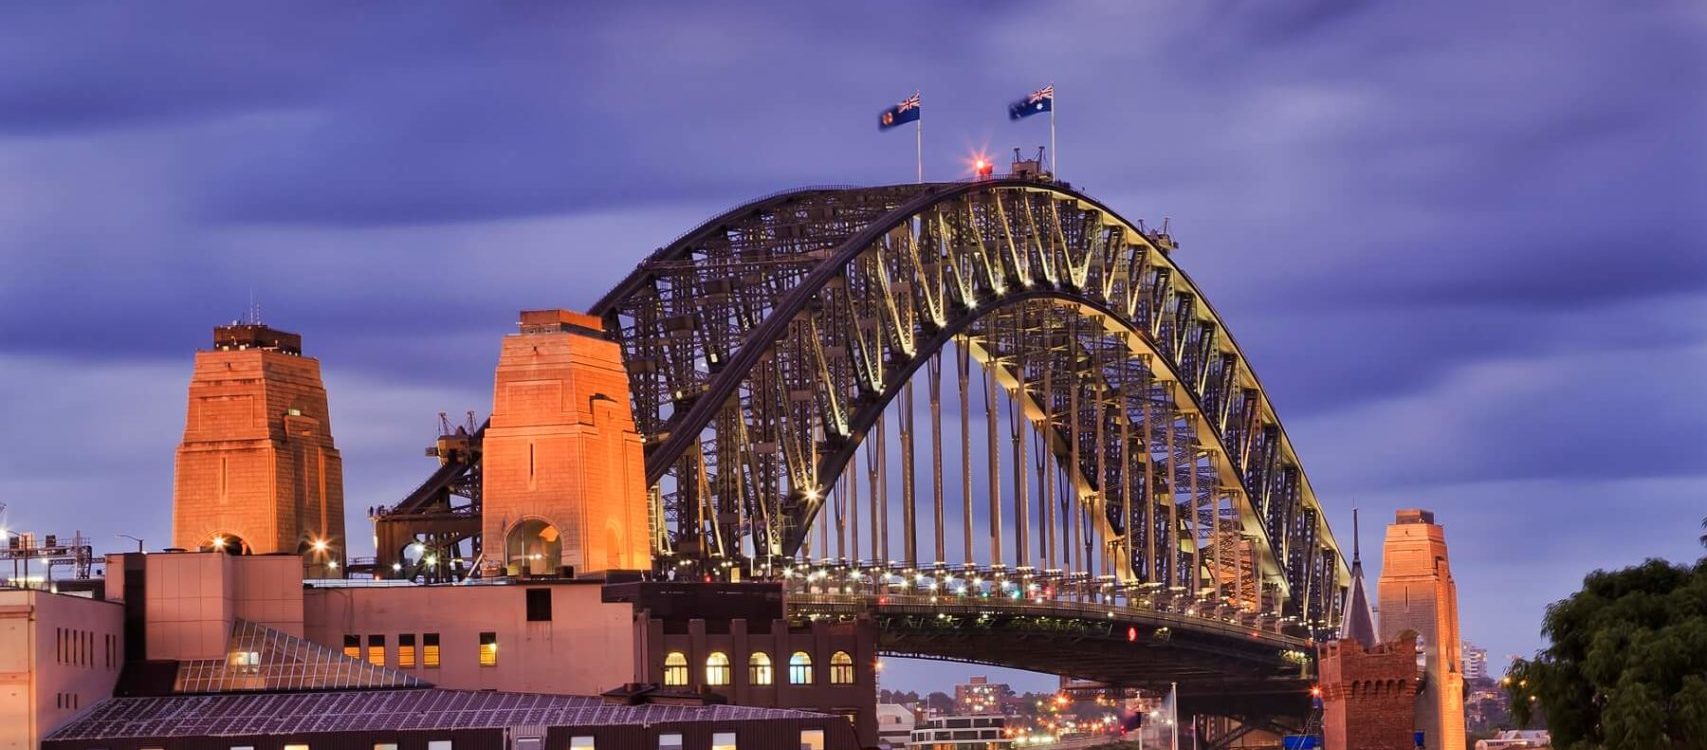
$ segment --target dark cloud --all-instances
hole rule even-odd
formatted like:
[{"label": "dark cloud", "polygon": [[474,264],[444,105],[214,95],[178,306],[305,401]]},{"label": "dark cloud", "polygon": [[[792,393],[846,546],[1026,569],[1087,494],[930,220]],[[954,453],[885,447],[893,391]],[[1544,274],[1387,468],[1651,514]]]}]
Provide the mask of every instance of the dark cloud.
[{"label": "dark cloud", "polygon": [[[1044,123],[1006,121],[1004,103],[1051,80],[1057,85],[1062,173],[1131,219],[1173,217],[1181,262],[1217,306],[1262,376],[1340,529],[1347,507],[1435,506],[1452,529],[1467,609],[1503,613],[1500,596],[1534,607],[1568,592],[1585,566],[1691,551],[1656,543],[1668,526],[1692,525],[1707,462],[1696,436],[1707,427],[1697,390],[1707,365],[1707,217],[1707,17],[1684,1],[1601,8],[1540,3],[1385,5],[1327,0],[1289,5],[1234,2],[1184,8],[969,3],[815,6],[273,4],[11,4],[0,9],[0,412],[32,436],[0,460],[0,495],[17,523],[162,537],[190,352],[257,297],[269,320],[303,332],[327,372],[352,509],[389,502],[419,480],[436,413],[484,409],[498,339],[520,308],[588,305],[649,252],[711,215],[754,196],[802,184],[872,184],[913,178],[911,135],[874,130],[881,106],[922,89],[929,177],[960,177],[969,154],[1047,142]],[[1467,611],[1472,636],[1502,654],[1532,649],[1533,617],[1510,627]],[[1526,592],[1489,578],[1561,570]],[[1644,510],[1589,525],[1597,503]],[[1615,551],[1584,558],[1571,545],[1603,543]]]}]

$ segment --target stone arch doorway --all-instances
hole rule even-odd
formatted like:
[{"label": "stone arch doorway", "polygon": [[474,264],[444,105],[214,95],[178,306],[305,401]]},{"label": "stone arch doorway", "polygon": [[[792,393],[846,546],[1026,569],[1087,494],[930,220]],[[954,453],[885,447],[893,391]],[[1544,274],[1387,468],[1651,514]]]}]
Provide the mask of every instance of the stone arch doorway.
[{"label": "stone arch doorway", "polygon": [[558,528],[542,519],[530,518],[522,521],[513,526],[507,534],[504,548],[506,569],[512,574],[547,575],[556,573],[562,558],[562,538]]}]

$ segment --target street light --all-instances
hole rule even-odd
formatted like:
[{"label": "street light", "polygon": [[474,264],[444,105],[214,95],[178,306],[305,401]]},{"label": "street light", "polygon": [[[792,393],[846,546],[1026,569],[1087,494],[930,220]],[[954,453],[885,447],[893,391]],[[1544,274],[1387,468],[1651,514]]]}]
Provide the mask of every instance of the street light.
[{"label": "street light", "polygon": [[[115,534],[119,538],[129,539],[135,541],[137,545],[137,553],[144,553],[144,540],[140,538],[126,534]],[[0,536],[3,536],[3,530],[0,530]]]}]

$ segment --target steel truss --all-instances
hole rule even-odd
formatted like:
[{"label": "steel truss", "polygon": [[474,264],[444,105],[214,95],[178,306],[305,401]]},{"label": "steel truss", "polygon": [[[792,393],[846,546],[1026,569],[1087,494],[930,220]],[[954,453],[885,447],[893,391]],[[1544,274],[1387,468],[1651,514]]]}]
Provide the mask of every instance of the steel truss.
[{"label": "steel truss", "polygon": [[[1061,184],[1001,178],[971,183],[811,189],[782,194],[733,209],[658,251],[593,308],[624,347],[638,427],[647,439],[646,470],[667,526],[658,554],[707,571],[764,568],[801,553],[820,517],[819,556],[859,562],[861,510],[869,511],[870,562],[891,562],[885,408],[899,400],[903,529],[899,562],[910,568],[944,562],[942,440],[940,359],[951,349],[959,392],[965,549],[972,550],[972,454],[987,451],[990,563],[1113,576],[1122,583],[1303,621],[1313,628],[1334,627],[1349,572],[1269,399],[1217,314],[1170,256],[1171,239],[1142,230],[1092,199]],[[984,404],[987,440],[975,440],[968,394],[973,362],[1008,394],[1010,435],[1030,434],[1000,453],[995,395]],[[925,367],[931,375],[930,491],[916,492],[912,374]],[[919,558],[917,503],[933,503],[935,560]],[[1013,546],[1004,550],[999,465],[1012,471]],[[868,436],[875,438],[863,466],[855,457]]]}]

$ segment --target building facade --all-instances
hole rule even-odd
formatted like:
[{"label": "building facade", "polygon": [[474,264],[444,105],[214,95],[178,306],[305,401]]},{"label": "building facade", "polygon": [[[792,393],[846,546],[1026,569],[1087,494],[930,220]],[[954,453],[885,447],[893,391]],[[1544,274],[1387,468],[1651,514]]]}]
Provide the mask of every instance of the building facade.
[{"label": "building facade", "polygon": [[1467,641],[1463,645],[1463,661],[1462,670],[1465,681],[1476,681],[1490,679],[1488,671],[1487,650]]},{"label": "building facade", "polygon": [[929,718],[918,724],[912,732],[908,746],[909,750],[1008,750],[1014,742],[1006,733],[1006,718],[998,715],[979,715],[975,716],[953,716]]},{"label": "building facade", "polygon": [[906,705],[891,703],[878,703],[875,712],[879,747],[898,748],[905,746],[910,740],[912,731],[915,727],[917,718],[912,709]]},{"label": "building facade", "polygon": [[31,589],[0,590],[0,750],[33,750],[48,731],[111,696],[125,661],[122,608],[115,604],[87,597]]},{"label": "building facade", "polygon": [[722,584],[650,582],[606,586],[606,601],[620,601],[633,605],[636,681],[670,688],[713,693],[741,705],[822,710],[843,716],[854,726],[862,747],[876,747],[876,631],[869,619],[819,620],[801,623],[785,620],[781,585],[768,583]]},{"label": "building facade", "polygon": [[1005,713],[1012,691],[1007,683],[990,683],[985,676],[973,676],[967,683],[957,684],[954,688],[955,712],[964,715],[1000,715]]}]

